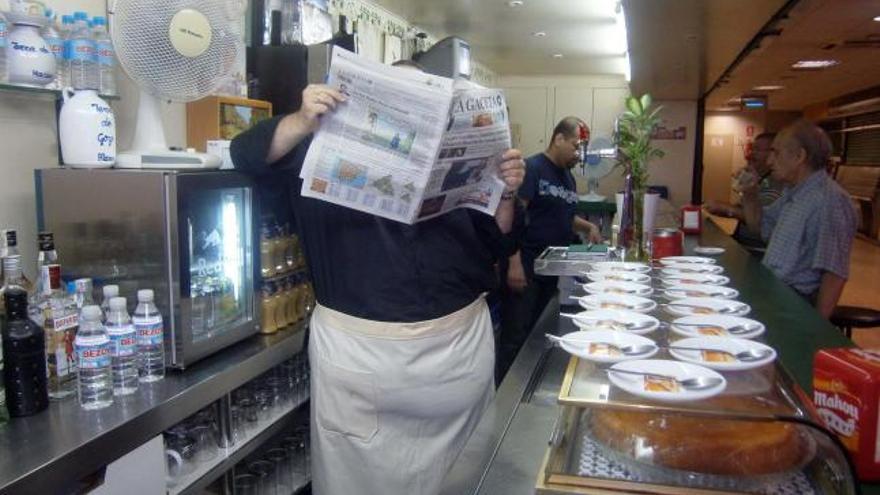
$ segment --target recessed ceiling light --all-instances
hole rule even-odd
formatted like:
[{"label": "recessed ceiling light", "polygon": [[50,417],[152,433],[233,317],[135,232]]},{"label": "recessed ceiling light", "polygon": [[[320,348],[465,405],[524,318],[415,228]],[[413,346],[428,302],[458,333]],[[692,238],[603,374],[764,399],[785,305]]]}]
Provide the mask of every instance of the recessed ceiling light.
[{"label": "recessed ceiling light", "polygon": [[873,21],[880,22],[880,15],[873,17]]},{"label": "recessed ceiling light", "polygon": [[821,59],[817,60],[801,60],[793,64],[792,67],[794,69],[821,69],[830,67],[839,64],[839,61],[830,59]]},{"label": "recessed ceiling light", "polygon": [[784,86],[780,85],[760,85],[752,88],[753,90],[758,91],[773,91],[780,90],[784,88]]},{"label": "recessed ceiling light", "polygon": [[522,6],[524,4],[523,0],[511,0],[509,1],[508,2],[508,6],[513,8]]},{"label": "recessed ceiling light", "polygon": [[563,54],[561,53],[556,53],[552,55],[553,57],[554,58],[559,59],[563,58]]},{"label": "recessed ceiling light", "polygon": [[532,36],[537,37],[544,37],[548,34],[546,32],[542,31],[537,31],[532,33]]}]

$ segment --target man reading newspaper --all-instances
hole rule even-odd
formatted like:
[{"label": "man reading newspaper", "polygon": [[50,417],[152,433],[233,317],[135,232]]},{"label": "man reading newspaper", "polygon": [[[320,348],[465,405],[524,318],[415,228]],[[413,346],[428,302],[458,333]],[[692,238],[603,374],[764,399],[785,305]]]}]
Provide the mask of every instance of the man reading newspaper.
[{"label": "man reading newspaper", "polygon": [[[303,93],[302,107],[295,113],[262,122],[232,141],[231,154],[238,170],[261,176],[271,174],[288,185],[318,300],[310,325],[309,353],[312,377],[312,480],[315,494],[437,494],[443,478],[493,396],[494,347],[490,317],[483,295],[497,283],[493,265],[497,259],[512,254],[505,237],[513,222],[513,195],[524,177],[524,165],[518,150],[498,150],[481,165],[473,149],[490,149],[486,142],[471,141],[462,131],[449,147],[440,146],[442,134],[457,134],[465,119],[430,121],[426,107],[449,107],[452,103],[405,96],[420,81],[451,89],[452,82],[410,70],[385,67],[380,77],[352,71],[326,85],[310,85]],[[448,208],[447,202],[471,197],[457,191],[495,182],[501,191],[489,190],[487,212],[495,202],[494,217],[471,208]],[[324,142],[315,158],[318,167],[304,172],[303,160],[315,150],[324,127],[338,125],[338,137]],[[499,115],[494,110],[471,113],[473,129],[490,129]],[[368,212],[345,206],[350,188],[358,191],[353,204],[375,195],[374,209]],[[443,204],[415,225],[399,220],[416,217],[430,200]],[[303,194],[323,178],[327,183],[320,200]],[[354,127],[334,117],[344,113],[362,120]],[[387,159],[387,174],[371,175]],[[365,77],[372,81],[375,92],[364,92]],[[379,206],[380,198],[394,197],[387,209]],[[411,193],[410,208],[404,208],[404,190]],[[486,202],[483,196],[474,196],[475,203]],[[446,168],[442,178],[433,171]]]}]

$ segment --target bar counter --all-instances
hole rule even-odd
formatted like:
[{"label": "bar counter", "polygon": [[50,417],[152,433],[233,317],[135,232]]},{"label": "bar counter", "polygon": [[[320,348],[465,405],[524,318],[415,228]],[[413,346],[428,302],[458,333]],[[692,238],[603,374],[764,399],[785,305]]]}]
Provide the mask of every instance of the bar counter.
[{"label": "bar counter", "polygon": [[[537,479],[560,408],[557,402],[560,386],[571,355],[560,349],[548,347],[544,333],[563,334],[577,329],[570,320],[559,318],[559,302],[555,298],[544,311],[497,392],[494,400],[466,445],[444,482],[442,495],[525,495],[534,493]],[[815,309],[760,264],[760,259],[748,253],[714,224],[706,221],[701,236],[686,236],[684,254],[693,254],[692,248],[699,245],[724,247],[725,252],[717,258],[731,281],[728,285],[740,291],[739,300],[753,307],[749,317],[762,322],[767,328],[764,338],[766,343],[777,350],[781,364],[808,395],[812,397],[812,363],[815,352],[821,348],[853,346],[852,342],[817,313]],[[880,484],[864,483],[860,485],[863,494],[880,494]]]}]

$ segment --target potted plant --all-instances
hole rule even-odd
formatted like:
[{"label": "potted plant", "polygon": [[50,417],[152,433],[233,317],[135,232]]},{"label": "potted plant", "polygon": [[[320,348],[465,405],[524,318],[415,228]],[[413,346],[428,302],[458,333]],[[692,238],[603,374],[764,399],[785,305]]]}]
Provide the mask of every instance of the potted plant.
[{"label": "potted plant", "polygon": [[[626,99],[626,111],[619,116],[615,139],[618,150],[618,166],[622,166],[625,179],[624,204],[621,214],[620,246],[626,248],[626,257],[632,259],[647,260],[649,256],[646,246],[645,217],[645,208],[649,174],[647,168],[651,159],[664,157],[664,151],[652,146],[651,137],[660,120],[659,116],[662,106],[652,107],[652,100],[650,94],[643,94],[640,99],[629,95]],[[653,224],[653,212],[649,223]]]}]

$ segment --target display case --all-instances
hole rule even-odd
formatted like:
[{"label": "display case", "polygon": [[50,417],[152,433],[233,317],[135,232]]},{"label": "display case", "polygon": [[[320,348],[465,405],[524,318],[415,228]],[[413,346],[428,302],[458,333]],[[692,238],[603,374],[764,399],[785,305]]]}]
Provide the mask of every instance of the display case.
[{"label": "display case", "polygon": [[117,284],[133,311],[137,289],[152,288],[156,295],[155,301],[165,320],[166,362],[171,367],[182,368],[260,330],[260,310],[254,293],[259,267],[257,215],[253,183],[249,177],[233,172],[191,172],[132,170],[86,170],[51,169],[36,171],[39,229],[54,232],[65,279],[93,277],[96,289],[107,284]]},{"label": "display case", "polygon": [[[729,493],[786,494],[857,494],[854,474],[844,449],[836,437],[823,427],[809,400],[780,365],[769,365],[751,370],[724,373],[728,385],[722,394],[708,399],[676,403],[656,402],[629,394],[609,382],[607,367],[572,356],[558,398],[561,408],[537,485],[537,493],[628,493],[685,494]],[[656,330],[657,339],[669,341],[664,330]]]}]

